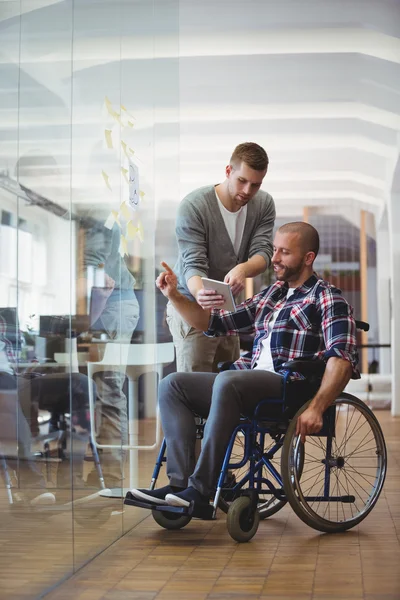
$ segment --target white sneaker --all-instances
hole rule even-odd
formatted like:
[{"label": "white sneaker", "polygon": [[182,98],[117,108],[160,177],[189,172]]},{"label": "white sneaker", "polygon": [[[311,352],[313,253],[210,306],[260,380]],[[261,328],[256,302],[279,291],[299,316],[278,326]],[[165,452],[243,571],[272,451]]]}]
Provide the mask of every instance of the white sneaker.
[{"label": "white sneaker", "polygon": [[30,505],[33,506],[47,506],[55,504],[56,500],[56,498],[54,494],[49,492],[43,492],[35,497],[30,501]]}]

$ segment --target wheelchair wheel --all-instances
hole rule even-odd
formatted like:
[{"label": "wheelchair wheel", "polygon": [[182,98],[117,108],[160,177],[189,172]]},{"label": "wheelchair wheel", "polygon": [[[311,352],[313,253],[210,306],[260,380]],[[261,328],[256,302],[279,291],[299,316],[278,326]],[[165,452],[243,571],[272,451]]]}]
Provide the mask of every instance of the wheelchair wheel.
[{"label": "wheelchair wheel", "polygon": [[251,498],[247,496],[241,496],[232,502],[227,513],[227,528],[230,535],[234,540],[241,543],[249,541],[256,533],[259,525],[260,517],[258,510],[254,510],[251,504]]},{"label": "wheelchair wheel", "polygon": [[[359,399],[346,393],[342,393],[324,415],[324,427],[318,435],[307,436],[304,446],[296,434],[296,424],[298,416],[308,407],[308,403],[298,411],[288,427],[283,447],[281,470],[286,496],[296,514],[307,524],[317,530],[329,533],[342,532],[355,526],[367,516],[377,502],[385,480],[387,460],[385,441],[379,423],[370,409]],[[301,475],[294,466],[298,461],[298,453],[304,451],[304,463]]]},{"label": "wheelchair wheel", "polygon": [[182,515],[178,513],[169,512],[165,511],[161,511],[153,509],[152,511],[152,515],[157,524],[166,529],[171,530],[178,530],[186,526],[191,520],[191,516]]},{"label": "wheelchair wheel", "polygon": [[[249,462],[246,462],[243,466],[229,471],[227,475],[227,479],[220,497],[218,505],[223,512],[228,513],[230,506],[248,487],[248,483],[246,479],[249,473]],[[263,484],[259,492],[258,511],[261,521],[273,515],[283,508],[287,501],[278,498]],[[264,434],[264,440],[263,449],[264,453],[270,452],[275,446],[278,446],[273,456],[269,459],[272,466],[279,472],[281,460],[281,448],[278,443],[283,436],[279,434],[275,439],[271,438],[268,434]],[[240,464],[243,460],[245,453],[245,440],[244,433],[239,432],[236,436],[230,459],[230,464]],[[261,467],[258,475],[264,479],[268,479],[278,491],[281,489],[279,484],[265,466]],[[259,435],[257,441],[259,454],[262,454],[261,450],[262,436]],[[236,486],[236,490],[229,491]],[[245,482],[242,487],[241,481]]]}]

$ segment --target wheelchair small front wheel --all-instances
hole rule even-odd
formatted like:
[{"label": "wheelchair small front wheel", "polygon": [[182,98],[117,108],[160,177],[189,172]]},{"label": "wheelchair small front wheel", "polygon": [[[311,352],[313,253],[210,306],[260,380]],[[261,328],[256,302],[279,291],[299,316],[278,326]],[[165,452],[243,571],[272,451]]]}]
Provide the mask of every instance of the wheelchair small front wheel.
[{"label": "wheelchair small front wheel", "polygon": [[251,540],[257,531],[260,520],[259,511],[252,506],[251,498],[248,496],[241,496],[232,502],[227,513],[227,528],[230,535],[234,540],[240,543],[247,542]]},{"label": "wheelchair small front wheel", "polygon": [[191,517],[177,513],[157,510],[153,508],[152,515],[157,524],[164,528],[168,530],[178,530],[183,528],[191,521]]}]

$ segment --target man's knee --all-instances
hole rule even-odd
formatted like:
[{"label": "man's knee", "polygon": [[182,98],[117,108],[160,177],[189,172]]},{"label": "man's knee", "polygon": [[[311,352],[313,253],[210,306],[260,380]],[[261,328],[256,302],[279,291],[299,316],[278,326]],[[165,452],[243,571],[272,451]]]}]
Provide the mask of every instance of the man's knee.
[{"label": "man's knee", "polygon": [[231,406],[234,401],[238,402],[241,405],[243,401],[240,384],[241,382],[240,374],[244,375],[239,371],[225,371],[218,374],[215,381],[213,393],[213,403],[220,406],[225,405]]},{"label": "man's knee", "polygon": [[159,401],[160,407],[165,404],[170,402],[171,398],[173,400],[177,398],[180,394],[180,388],[183,377],[181,377],[187,373],[176,372],[168,375],[160,381],[159,386]]},{"label": "man's knee", "polygon": [[240,378],[241,372],[239,371],[228,370],[223,372],[219,373],[215,381],[214,387],[217,387],[220,391],[224,390],[228,390],[232,391],[235,387],[237,383]]}]

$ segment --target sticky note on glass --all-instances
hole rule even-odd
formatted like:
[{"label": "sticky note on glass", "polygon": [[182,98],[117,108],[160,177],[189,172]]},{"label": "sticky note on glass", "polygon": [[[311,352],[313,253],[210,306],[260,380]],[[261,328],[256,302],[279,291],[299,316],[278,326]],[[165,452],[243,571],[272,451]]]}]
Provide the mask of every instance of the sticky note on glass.
[{"label": "sticky note on glass", "polygon": [[121,167],[121,172],[126,182],[129,183],[128,176],[128,169],[127,169],[123,167]]},{"label": "sticky note on glass", "polygon": [[126,230],[126,238],[129,240],[133,240],[137,233],[137,228],[132,221],[130,221],[127,223]]},{"label": "sticky note on glass", "polygon": [[120,206],[120,214],[127,220],[125,221],[129,221],[131,217],[131,210],[128,206],[126,202],[123,202]]},{"label": "sticky note on glass", "polygon": [[139,181],[139,173],[138,168],[132,161],[129,165],[129,204],[133,210],[137,209],[139,205],[141,197],[140,198]]},{"label": "sticky note on glass", "polygon": [[111,183],[110,185],[109,176],[104,172],[106,171],[102,170],[102,175],[106,185],[110,191],[111,189],[112,191]]},{"label": "sticky note on glass", "polygon": [[114,214],[110,213],[104,224],[105,227],[110,230],[112,229],[115,222]]},{"label": "sticky note on glass", "polygon": [[105,135],[105,140],[108,148],[112,149],[113,148],[112,135],[112,131],[106,128],[104,133]]}]

